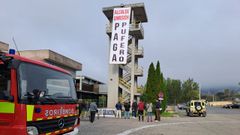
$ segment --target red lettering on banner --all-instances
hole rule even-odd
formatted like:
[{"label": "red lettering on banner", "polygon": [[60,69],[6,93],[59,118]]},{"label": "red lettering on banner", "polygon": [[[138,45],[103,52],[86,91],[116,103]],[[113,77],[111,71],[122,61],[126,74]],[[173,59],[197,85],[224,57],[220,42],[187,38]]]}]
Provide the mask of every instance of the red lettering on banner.
[{"label": "red lettering on banner", "polygon": [[116,21],[117,20],[128,20],[129,18],[129,16],[125,15],[127,16],[114,16],[114,20]]},{"label": "red lettering on banner", "polygon": [[120,10],[116,10],[115,9],[114,14],[128,14],[129,12],[129,10],[127,9],[124,10],[124,9]]}]

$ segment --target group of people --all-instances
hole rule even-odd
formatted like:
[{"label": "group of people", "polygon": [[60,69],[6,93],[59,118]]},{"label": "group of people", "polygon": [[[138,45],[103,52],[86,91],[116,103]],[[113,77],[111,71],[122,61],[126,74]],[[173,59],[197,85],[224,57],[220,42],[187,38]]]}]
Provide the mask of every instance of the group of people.
[{"label": "group of people", "polygon": [[[144,121],[145,111],[147,115],[147,122],[153,122],[153,112],[155,112],[155,117],[155,121],[160,121],[160,118],[161,104],[160,100],[156,100],[155,106],[153,106],[153,103],[149,102],[145,103],[141,100],[137,103],[135,99],[134,102],[132,104],[128,101],[123,103],[123,104],[120,102],[116,103],[115,107],[116,109],[116,115],[114,115],[118,118],[122,118],[122,112],[124,112],[124,118],[126,119],[130,119],[130,109],[132,112],[132,118],[136,119],[138,114],[138,117],[139,121]],[[88,111],[90,113],[90,117],[89,118],[91,123],[93,123],[94,122],[96,113],[98,113],[98,109],[96,104],[97,103],[93,102],[89,104],[84,102],[83,103],[80,99],[79,104],[79,115],[81,115],[81,112],[84,111],[84,115],[83,113],[84,117]],[[154,110],[155,108],[155,111]]]},{"label": "group of people", "polygon": [[[132,117],[135,118],[137,117],[137,113],[138,115],[139,122],[140,121],[144,121],[144,117],[145,113],[144,112],[148,113],[147,114],[147,122],[153,122],[153,112],[155,112],[155,117],[155,121],[160,121],[160,118],[161,104],[160,100],[156,100],[155,106],[154,108],[153,103],[149,102],[145,104],[141,99],[138,103],[134,100],[134,101],[131,105],[129,101],[123,103],[123,104],[120,102],[116,103],[115,107],[116,109],[116,118],[121,118],[122,116],[122,112],[124,112],[124,118],[126,119],[130,119],[130,107],[132,111]],[[155,108],[155,111],[154,110]]]}]

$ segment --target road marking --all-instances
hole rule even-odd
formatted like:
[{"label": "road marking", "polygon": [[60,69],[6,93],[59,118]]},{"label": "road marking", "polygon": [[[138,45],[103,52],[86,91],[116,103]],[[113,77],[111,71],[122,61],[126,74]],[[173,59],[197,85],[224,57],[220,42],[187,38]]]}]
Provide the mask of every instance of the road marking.
[{"label": "road marking", "polygon": [[[226,121],[203,121],[201,122],[182,122],[168,123],[164,123],[158,124],[148,125],[136,128],[130,129],[116,135],[128,135],[135,132],[143,129],[155,127],[160,126],[176,125],[185,124],[192,124],[207,123],[222,123],[224,122],[226,125]],[[240,123],[239,121],[228,121],[228,123]]]}]

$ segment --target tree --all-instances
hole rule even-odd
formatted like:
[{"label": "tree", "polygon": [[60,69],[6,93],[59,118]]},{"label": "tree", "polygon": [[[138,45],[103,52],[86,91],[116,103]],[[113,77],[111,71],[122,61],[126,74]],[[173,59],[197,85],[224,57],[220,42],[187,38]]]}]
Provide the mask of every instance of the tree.
[{"label": "tree", "polygon": [[154,106],[156,102],[156,99],[158,99],[158,95],[160,91],[163,92],[164,96],[164,100],[162,102],[162,112],[165,111],[166,107],[167,99],[168,96],[167,91],[166,81],[164,79],[162,71],[161,73],[160,64],[158,60],[156,67],[156,70],[153,63],[150,64],[148,70],[148,76],[146,86],[146,90],[143,94],[141,98],[143,101],[148,102],[152,102]]},{"label": "tree", "polygon": [[168,78],[167,78],[166,82],[168,94],[168,99],[169,97],[168,102],[168,104],[174,104],[174,92],[173,88],[172,79]]},{"label": "tree", "polygon": [[180,80],[176,80],[168,78],[166,81],[168,96],[168,104],[172,104],[176,105],[176,104],[181,102],[182,91],[181,88],[181,82]]},{"label": "tree", "polygon": [[160,65],[159,61],[157,61],[156,69],[155,71],[156,87],[156,91],[154,92],[156,96],[154,97],[157,97],[153,100],[156,100],[158,98],[158,94],[161,92],[162,92],[164,96],[163,98],[165,98],[161,101],[161,105],[162,111],[160,112],[164,112],[167,106],[166,103],[167,105],[167,96],[168,98],[166,88],[167,88],[166,85],[166,81],[164,79],[163,73],[161,72]]},{"label": "tree", "polygon": [[173,84],[174,92],[175,93],[174,96],[176,100],[175,104],[176,106],[176,104],[181,102],[182,93],[181,86],[181,81],[179,80],[173,80]]},{"label": "tree", "polygon": [[166,107],[167,97],[166,85],[166,81],[164,80],[163,73],[161,73],[160,64],[158,60],[156,67],[156,70],[153,63],[150,64],[148,71],[148,76],[146,85],[146,89],[145,93],[141,97],[144,101],[151,102],[155,105],[156,98],[157,99],[158,99],[158,95],[160,91],[163,92],[164,96],[164,100],[162,102],[162,112],[165,111]]},{"label": "tree", "polygon": [[154,92],[155,96],[155,100],[158,99],[158,95],[160,91],[163,92],[162,85],[162,75],[160,67],[160,64],[158,60],[156,67],[155,74],[155,81],[156,79],[155,85],[156,87]]},{"label": "tree", "polygon": [[216,96],[216,100],[219,101],[223,101],[225,97],[225,96],[224,92],[218,92],[214,95]]},{"label": "tree", "polygon": [[234,99],[237,98],[238,93],[237,92],[237,91],[232,90],[228,89],[224,89],[223,92],[219,92],[215,94],[216,98],[216,100],[221,101],[229,101]]},{"label": "tree", "polygon": [[166,110],[167,106],[168,97],[167,94],[168,96],[167,92],[166,81],[163,77],[163,74],[161,75],[162,77],[160,78],[164,79],[162,81],[162,85],[161,89],[164,95],[164,100],[162,102],[162,109],[161,113],[162,113]]},{"label": "tree", "polygon": [[229,89],[224,89],[224,100],[231,100],[230,96],[231,92]]},{"label": "tree", "polygon": [[148,70],[148,74],[146,86],[146,90],[144,94],[143,95],[143,100],[149,102],[153,102],[154,94],[156,92],[154,92],[156,88],[155,83],[155,68],[153,63],[151,63]]},{"label": "tree", "polygon": [[191,80],[190,77],[188,80],[183,83],[182,88],[183,93],[182,98],[183,101],[186,102],[190,100],[198,99],[199,97],[199,87],[198,83],[194,82],[192,78]]}]

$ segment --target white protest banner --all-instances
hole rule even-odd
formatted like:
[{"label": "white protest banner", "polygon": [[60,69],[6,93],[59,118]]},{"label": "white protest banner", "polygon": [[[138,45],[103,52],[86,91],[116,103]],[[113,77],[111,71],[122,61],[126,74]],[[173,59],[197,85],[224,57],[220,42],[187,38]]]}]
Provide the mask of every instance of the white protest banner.
[{"label": "white protest banner", "polygon": [[126,64],[127,62],[127,57],[128,41],[129,29],[129,25],[131,9],[130,7],[126,8],[114,8],[113,15],[112,28],[112,32],[110,48],[110,59],[109,63],[112,64]]}]

